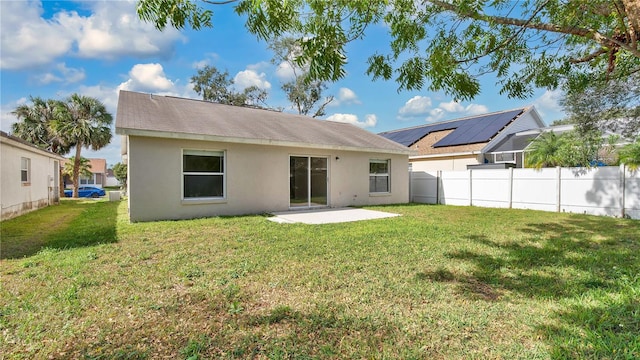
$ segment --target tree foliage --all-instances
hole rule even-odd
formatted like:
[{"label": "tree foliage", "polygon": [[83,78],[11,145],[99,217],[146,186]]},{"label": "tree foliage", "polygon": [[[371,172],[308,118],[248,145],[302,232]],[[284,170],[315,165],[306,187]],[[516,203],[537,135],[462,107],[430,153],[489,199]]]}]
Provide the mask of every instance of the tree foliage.
[{"label": "tree foliage", "polygon": [[578,131],[571,131],[559,134],[551,131],[543,133],[532,141],[527,148],[525,155],[525,166],[539,169],[545,167],[554,167],[558,166],[567,167],[591,167],[603,164],[610,165],[616,163],[615,150],[615,144],[619,138],[616,137],[604,138],[600,131],[595,130],[586,133],[582,133]]},{"label": "tree foliage", "polygon": [[56,132],[51,125],[57,116],[56,109],[62,106],[61,101],[50,99],[46,100],[39,97],[30,97],[31,105],[25,104],[19,106],[11,113],[18,118],[18,122],[12,124],[12,134],[48,151],[61,155],[67,154],[72,146],[73,141],[64,134]]},{"label": "tree foliage", "polygon": [[268,95],[266,91],[255,86],[246,87],[241,93],[233,89],[234,81],[230,77],[228,71],[220,72],[216,67],[207,65],[197,71],[196,75],[192,76],[191,81],[193,83],[194,89],[204,100],[218,103],[239,106],[250,106],[263,107],[259,104],[266,105],[266,99]]},{"label": "tree foliage", "polygon": [[626,164],[631,170],[638,170],[640,167],[640,136],[634,142],[626,145],[620,149],[619,154],[619,159],[620,163]]},{"label": "tree foliage", "polygon": [[636,73],[626,78],[604,83],[595,81],[578,92],[569,93],[562,101],[562,105],[569,116],[567,122],[575,124],[580,133],[587,133],[597,130],[615,132],[629,138],[634,138],[640,134],[640,73]]},{"label": "tree foliage", "polygon": [[286,82],[281,85],[282,90],[286,93],[288,99],[299,114],[306,115],[313,117],[325,116],[325,107],[333,100],[333,96],[324,97],[323,93],[327,88],[325,81],[315,80],[309,76],[307,64],[301,66],[296,61],[300,53],[301,49],[298,41],[294,37],[286,36],[270,42],[269,47],[274,53],[272,60],[273,64],[287,66],[292,72],[292,79]]},{"label": "tree foliage", "polygon": [[142,19],[153,23],[160,29],[169,26],[180,28],[189,26],[195,29],[213,26],[211,5],[233,3],[238,14],[245,16],[247,29],[261,39],[275,39],[288,34],[299,34],[300,53],[295,60],[300,65],[308,65],[310,80],[334,81],[344,77],[348,43],[366,37],[368,27],[381,24],[388,28],[391,39],[387,47],[369,55],[367,73],[375,79],[395,79],[400,89],[442,91],[459,100],[471,99],[480,93],[479,75],[494,73],[501,93],[517,98],[525,98],[531,95],[534,87],[554,88],[565,84],[570,92],[581,90],[593,81],[604,82],[625,78],[640,71],[640,3],[636,0],[534,0],[523,1],[501,0],[435,0],[425,1],[403,0],[335,0],[331,1],[301,0],[258,0],[202,1],[203,7],[194,0],[138,0],[138,14]]},{"label": "tree foliage", "polygon": [[127,181],[128,177],[128,166],[125,164],[121,163],[117,163],[113,166],[112,170],[113,168],[114,175],[119,182],[126,188]]},{"label": "tree foliage", "polygon": [[[91,167],[90,160],[86,158],[81,157],[78,163],[79,164],[77,173],[79,177],[84,177],[88,178],[93,176],[93,173],[91,171]],[[68,160],[70,161],[65,162],[62,172],[63,176],[68,176],[74,183],[76,182],[75,175],[75,157],[71,156]]]}]

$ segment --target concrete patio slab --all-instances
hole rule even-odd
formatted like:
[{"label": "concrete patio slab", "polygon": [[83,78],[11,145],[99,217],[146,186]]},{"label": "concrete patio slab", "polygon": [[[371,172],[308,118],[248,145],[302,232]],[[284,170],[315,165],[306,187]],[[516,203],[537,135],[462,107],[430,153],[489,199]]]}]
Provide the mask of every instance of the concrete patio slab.
[{"label": "concrete patio slab", "polygon": [[316,224],[322,224],[348,222],[367,220],[377,219],[400,216],[399,214],[364,209],[352,208],[337,208],[333,209],[326,209],[290,211],[273,213],[273,217],[268,218],[268,220],[279,223],[293,223]]}]

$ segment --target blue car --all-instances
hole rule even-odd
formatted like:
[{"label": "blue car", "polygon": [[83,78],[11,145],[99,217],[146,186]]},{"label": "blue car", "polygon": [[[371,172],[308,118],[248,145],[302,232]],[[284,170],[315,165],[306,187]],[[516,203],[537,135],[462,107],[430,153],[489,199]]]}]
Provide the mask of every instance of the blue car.
[{"label": "blue car", "polygon": [[[79,188],[79,197],[87,197],[96,198],[101,196],[105,196],[106,193],[104,189],[99,188],[90,186],[82,186],[80,187]],[[70,190],[66,190],[64,191],[65,197],[72,197],[73,195],[73,191],[71,188]]]}]

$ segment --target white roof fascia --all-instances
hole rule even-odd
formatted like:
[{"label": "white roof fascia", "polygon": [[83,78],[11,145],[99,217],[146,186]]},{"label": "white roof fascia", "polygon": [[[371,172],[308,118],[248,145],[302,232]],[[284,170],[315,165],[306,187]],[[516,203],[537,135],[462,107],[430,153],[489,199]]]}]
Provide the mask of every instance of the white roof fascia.
[{"label": "white roof fascia", "polygon": [[482,153],[481,151],[471,151],[467,152],[450,153],[440,154],[421,155],[417,156],[409,156],[410,161],[411,160],[428,159],[433,158],[450,157],[454,156],[473,155],[478,155]]},{"label": "white roof fascia", "polygon": [[534,121],[541,129],[545,127],[545,124],[542,120],[539,114],[533,105],[528,107],[524,108],[524,111],[519,115],[508,125],[486,144],[486,146],[481,149],[482,153],[486,153],[486,150],[492,148],[501,141],[507,136],[511,134],[521,135],[522,134],[536,129],[528,130],[517,132],[509,133],[509,128],[513,126],[528,113],[530,114]]}]

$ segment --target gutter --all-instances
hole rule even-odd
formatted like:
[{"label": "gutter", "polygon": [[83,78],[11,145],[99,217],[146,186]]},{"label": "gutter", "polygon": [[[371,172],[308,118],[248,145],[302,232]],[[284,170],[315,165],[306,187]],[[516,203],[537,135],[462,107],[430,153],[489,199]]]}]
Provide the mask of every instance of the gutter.
[{"label": "gutter", "polygon": [[457,156],[470,155],[477,155],[482,154],[482,151],[471,151],[467,152],[450,153],[442,154],[433,154],[429,155],[411,156],[408,158],[411,160],[430,159],[434,158],[449,157]]}]

